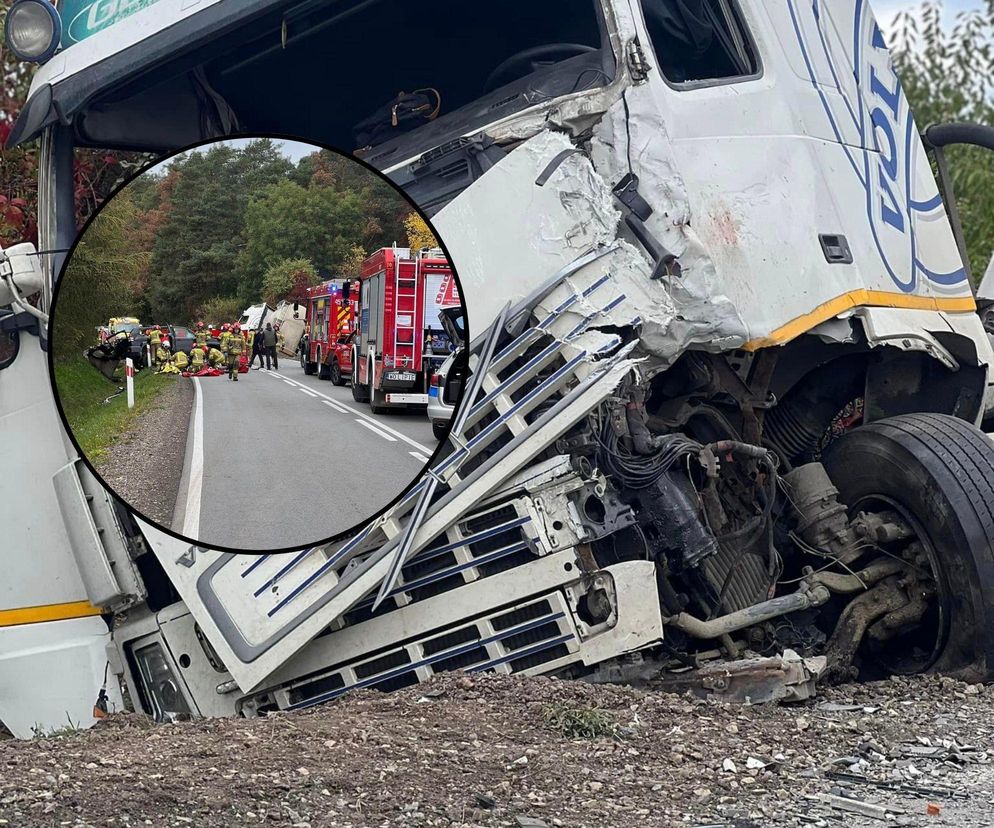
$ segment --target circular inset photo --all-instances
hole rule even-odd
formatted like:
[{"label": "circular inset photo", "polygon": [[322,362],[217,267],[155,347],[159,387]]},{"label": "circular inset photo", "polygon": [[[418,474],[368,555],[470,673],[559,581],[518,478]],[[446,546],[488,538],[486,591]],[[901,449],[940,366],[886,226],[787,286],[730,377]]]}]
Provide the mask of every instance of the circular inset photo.
[{"label": "circular inset photo", "polygon": [[53,385],[66,428],[82,457],[115,495],[140,516],[195,545],[228,551],[271,552],[307,547],[348,534],[387,508],[418,479],[446,434],[462,388],[466,316],[453,265],[429,222],[390,180],[361,161],[327,148],[275,136],[223,140],[195,146],[145,169],[116,192],[87,224],[70,252],[54,295],[49,348]]}]

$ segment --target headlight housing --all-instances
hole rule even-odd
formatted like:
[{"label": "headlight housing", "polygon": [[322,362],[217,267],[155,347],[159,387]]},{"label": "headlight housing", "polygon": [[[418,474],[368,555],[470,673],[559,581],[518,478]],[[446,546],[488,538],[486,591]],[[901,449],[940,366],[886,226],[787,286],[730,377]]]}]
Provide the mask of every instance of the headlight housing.
[{"label": "headlight housing", "polygon": [[61,19],[53,4],[47,0],[16,0],[7,13],[4,28],[4,39],[7,46],[19,60],[42,63],[52,57],[59,47],[62,31]]},{"label": "headlight housing", "polygon": [[160,644],[153,643],[134,649],[133,656],[144,692],[152,711],[153,717],[159,722],[168,722],[190,717],[191,712],[183,693],[180,681],[176,678]]}]

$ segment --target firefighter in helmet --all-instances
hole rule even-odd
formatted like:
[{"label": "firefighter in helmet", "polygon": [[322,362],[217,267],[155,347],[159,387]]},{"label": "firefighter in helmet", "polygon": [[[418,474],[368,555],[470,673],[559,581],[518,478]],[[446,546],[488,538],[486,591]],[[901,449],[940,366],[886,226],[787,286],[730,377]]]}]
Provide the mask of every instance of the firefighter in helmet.
[{"label": "firefighter in helmet", "polygon": [[195,338],[196,346],[201,347],[207,344],[209,332],[207,330],[203,322],[199,321],[196,327]]},{"label": "firefighter in helmet", "polygon": [[207,361],[211,368],[219,369],[225,364],[225,356],[218,348],[209,348],[207,352]]},{"label": "firefighter in helmet", "polygon": [[228,323],[223,323],[221,327],[221,333],[219,339],[219,344],[222,354],[227,355],[227,346],[231,335]]},{"label": "firefighter in helmet", "polygon": [[239,325],[237,323],[232,326],[227,343],[227,359],[229,379],[236,381],[238,380],[239,361],[245,346],[245,341],[241,334]]},{"label": "firefighter in helmet", "polygon": [[161,365],[169,361],[171,356],[168,345],[160,341],[155,348],[155,365]]},{"label": "firefighter in helmet", "polygon": [[191,350],[190,357],[190,370],[194,373],[199,373],[205,366],[206,362],[207,348],[206,344],[195,344]]},{"label": "firefighter in helmet", "polygon": [[150,361],[153,366],[157,364],[157,353],[162,340],[161,333],[157,326],[152,326],[147,332],[149,348]]},{"label": "firefighter in helmet", "polygon": [[181,372],[187,370],[189,366],[189,358],[185,352],[181,349],[178,349],[173,355],[171,359],[173,365]]}]

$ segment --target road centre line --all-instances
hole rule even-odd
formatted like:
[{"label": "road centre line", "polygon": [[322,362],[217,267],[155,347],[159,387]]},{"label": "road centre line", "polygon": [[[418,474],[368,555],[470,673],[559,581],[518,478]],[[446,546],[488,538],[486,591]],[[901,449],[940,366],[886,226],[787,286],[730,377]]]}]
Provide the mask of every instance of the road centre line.
[{"label": "road centre line", "polygon": [[329,400],[322,400],[321,402],[326,405],[332,408],[340,413],[346,413],[345,409],[339,405]]},{"label": "road centre line", "polygon": [[427,463],[429,459],[429,457],[423,455],[418,452],[414,451],[409,451],[408,453],[420,462]]},{"label": "road centre line", "polygon": [[308,395],[312,397],[317,397],[317,394],[305,388],[301,387],[297,389]]},{"label": "road centre line", "polygon": [[396,438],[382,430],[360,418],[356,418],[356,422],[377,434],[388,441],[396,442]]},{"label": "road centre line", "polygon": [[[380,429],[391,434],[398,439],[429,456],[433,455],[433,450],[416,441],[400,432],[364,413],[346,404],[337,401],[318,391],[313,391],[317,396],[330,401],[341,407],[345,412],[353,414]],[[284,382],[305,387],[301,383],[283,378]]]}]

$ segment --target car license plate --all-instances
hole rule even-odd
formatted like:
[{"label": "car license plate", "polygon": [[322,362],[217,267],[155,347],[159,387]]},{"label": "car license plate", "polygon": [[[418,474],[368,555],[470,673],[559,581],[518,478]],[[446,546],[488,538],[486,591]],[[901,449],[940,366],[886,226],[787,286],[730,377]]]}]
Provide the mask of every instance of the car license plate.
[{"label": "car license plate", "polygon": [[386,379],[396,381],[414,381],[416,377],[415,372],[408,372],[394,371],[386,373]]}]

